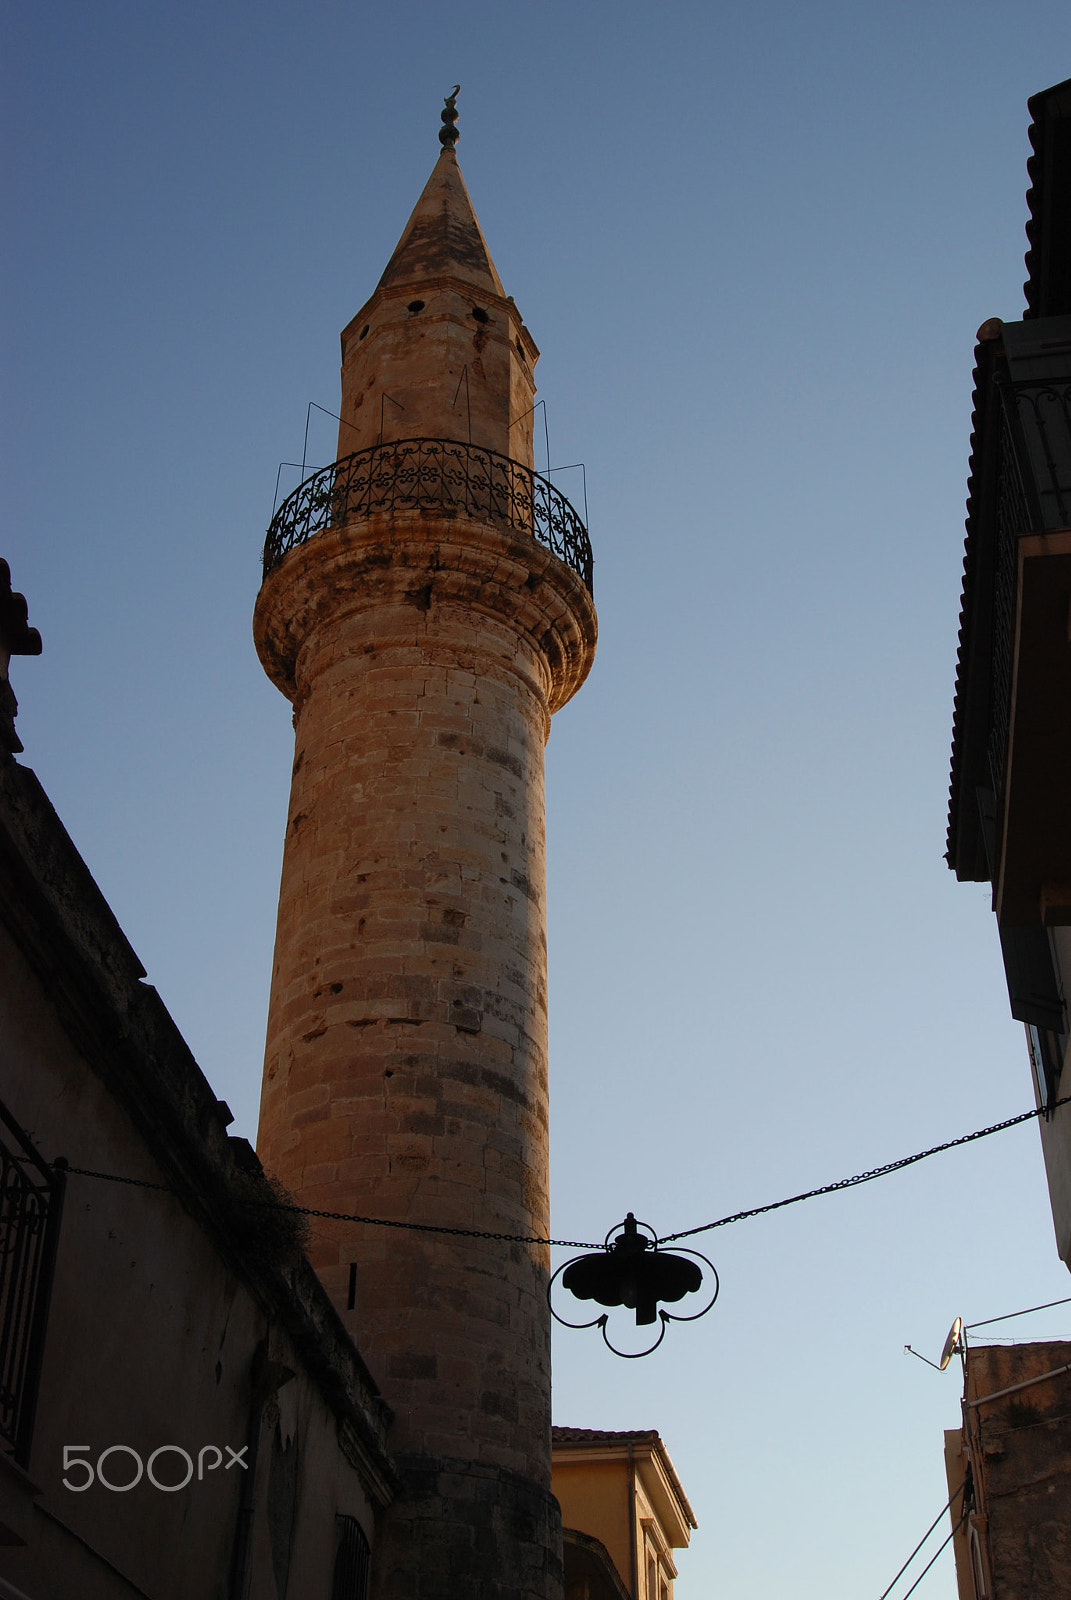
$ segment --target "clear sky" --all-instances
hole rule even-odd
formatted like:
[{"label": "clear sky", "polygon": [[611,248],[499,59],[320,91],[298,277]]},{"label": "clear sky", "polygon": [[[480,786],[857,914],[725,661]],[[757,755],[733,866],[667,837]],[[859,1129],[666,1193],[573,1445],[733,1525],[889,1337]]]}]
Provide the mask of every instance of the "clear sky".
[{"label": "clear sky", "polygon": [[[434,161],[441,98],[461,81],[459,158],[500,274],[539,343],[553,467],[585,462],[601,639],[592,679],[556,720],[547,753],[554,1231],[597,1239],[630,1208],[663,1234],[855,1172],[1026,1109],[1033,1101],[1021,1027],[1011,1021],[986,887],[957,885],[942,860],[975,329],[986,317],[1022,315],[1028,95],[1071,74],[1071,16],[1065,0],[691,3],[335,3],[8,0],[4,25],[6,554],[45,653],[13,664],[25,751],[206,1073],[253,1138],[291,748],[289,710],[256,663],[249,624],[280,461],[300,462],[308,401],[336,409],[339,331],[372,290]],[[573,1425],[661,1430],[701,1523],[680,1568],[679,1600],[877,1597],[945,1500],[941,1431],[958,1423],[958,1382],[903,1355],[905,1341],[935,1357],[954,1314],[971,1321],[1071,1293],[1054,1247],[1036,1127],[1031,1124],[863,1188],[709,1235],[722,1297],[706,1321],[676,1328],[648,1362],[617,1362],[589,1332],[556,1336],[556,1421]],[[1035,1337],[1071,1335],[1066,1308],[1012,1327]],[[948,1600],[955,1588],[948,1553],[916,1594]],[[331,426],[312,414],[310,461],[334,455]],[[555,477],[580,502],[578,473]]]}]

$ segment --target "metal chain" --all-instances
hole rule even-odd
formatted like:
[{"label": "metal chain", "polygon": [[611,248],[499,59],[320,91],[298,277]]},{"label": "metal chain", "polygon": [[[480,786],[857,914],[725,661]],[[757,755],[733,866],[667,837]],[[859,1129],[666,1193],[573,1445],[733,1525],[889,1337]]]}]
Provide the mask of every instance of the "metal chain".
[{"label": "metal chain", "polygon": [[[667,1244],[775,1211],[814,1198],[848,1189],[903,1169],[936,1154],[959,1147],[1050,1113],[1071,1102],[1071,1094],[1050,1103],[873,1169],[781,1200],[731,1214],[717,1220],[658,1238],[658,1245]],[[248,1204],[310,1217],[457,1237],[464,1237],[517,1244],[560,1247],[589,1251],[605,1248],[601,1243],[540,1237],[390,1219],[304,1207],[276,1201],[249,1199]],[[67,1165],[68,1173],[157,1191],[174,1192],[170,1185]]]},{"label": "metal chain", "polygon": [[[519,1235],[507,1233],[385,1219],[292,1206],[278,1207],[312,1217],[440,1234],[522,1244],[564,1247],[588,1251],[600,1249],[601,1245],[588,1242]],[[254,1204],[272,1205],[272,1202],[253,1201]]]},{"label": "metal chain", "polygon": [[[583,1241],[555,1239],[381,1218],[303,1207],[298,1205],[252,1197],[241,1197],[244,1203],[267,1209],[317,1218],[438,1234],[523,1244],[564,1247],[585,1250],[598,1250],[601,1245]],[[173,1186],[65,1164],[66,1173],[163,1192],[174,1193]]]},{"label": "metal chain", "polygon": [[969,1143],[1041,1116],[1047,1117],[1053,1110],[1071,1102],[1071,1095],[1043,1106],[873,1169],[782,1200],[729,1215],[712,1222],[666,1236],[658,1242],[668,1243],[718,1228],[820,1196],[854,1187],[907,1167],[931,1156]]}]

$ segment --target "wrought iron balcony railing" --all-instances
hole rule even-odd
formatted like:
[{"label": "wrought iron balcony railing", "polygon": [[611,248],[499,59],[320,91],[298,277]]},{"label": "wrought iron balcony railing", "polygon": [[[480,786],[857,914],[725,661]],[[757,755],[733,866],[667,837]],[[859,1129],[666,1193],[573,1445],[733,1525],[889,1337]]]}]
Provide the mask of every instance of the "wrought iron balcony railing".
[{"label": "wrought iron balcony railing", "polygon": [[25,1466],[28,1461],[57,1244],[65,1174],[47,1167],[4,1106],[0,1103],[0,1438],[13,1450],[16,1461]]},{"label": "wrought iron balcony railing", "polygon": [[280,506],[269,527],[262,557],[265,577],[294,548],[324,529],[381,513],[408,510],[461,512],[532,537],[559,557],[592,590],[593,559],[587,528],[571,504],[550,481],[523,464],[492,450],[451,440],[418,438],[373,446],[343,458],[306,479]]}]

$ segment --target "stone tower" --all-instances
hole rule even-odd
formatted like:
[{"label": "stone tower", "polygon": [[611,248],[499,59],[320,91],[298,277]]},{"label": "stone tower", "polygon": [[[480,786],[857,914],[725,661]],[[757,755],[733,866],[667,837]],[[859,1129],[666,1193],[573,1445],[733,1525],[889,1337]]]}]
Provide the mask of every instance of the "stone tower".
[{"label": "stone tower", "polygon": [[[552,713],[578,690],[592,664],[597,633],[586,530],[568,503],[532,470],[533,367],[539,353],[497,275],[458,167],[453,96],[443,114],[442,153],[375,291],[343,332],[340,459],[293,494],[272,523],[253,629],[262,665],[293,705],[296,746],[282,873],[258,1146],[263,1163],[306,1206],[405,1222],[545,1238],[549,1225],[543,752]],[[391,1600],[552,1600],[561,1593],[560,1526],[550,1487],[548,1253],[545,1247],[360,1224],[315,1222],[310,1256],[395,1414],[390,1443],[406,1486],[376,1534],[373,1593]]]}]

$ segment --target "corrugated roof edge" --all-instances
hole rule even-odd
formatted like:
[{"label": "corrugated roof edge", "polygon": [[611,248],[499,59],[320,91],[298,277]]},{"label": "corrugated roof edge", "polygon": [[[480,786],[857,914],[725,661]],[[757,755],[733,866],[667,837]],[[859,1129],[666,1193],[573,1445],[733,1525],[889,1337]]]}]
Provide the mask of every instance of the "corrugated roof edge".
[{"label": "corrugated roof edge", "polygon": [[965,797],[962,792],[967,730],[967,678],[975,615],[975,598],[978,586],[978,505],[980,484],[982,415],[989,402],[987,391],[993,367],[994,351],[1002,326],[999,318],[988,319],[979,329],[974,354],[970,451],[968,470],[963,569],[958,635],[951,747],[946,859],[950,868],[967,881],[987,881],[988,871],[980,871],[980,822],[977,839],[969,841],[962,837],[961,825]]},{"label": "corrugated roof edge", "polygon": [[634,1442],[653,1443],[659,1442],[660,1437],[657,1430],[626,1430],[616,1431],[556,1426],[552,1427],[552,1443],[556,1445],[572,1443],[609,1444]]},{"label": "corrugated roof edge", "polygon": [[[1051,150],[1046,135],[1057,121],[1071,122],[1071,78],[1029,97],[1027,104],[1031,122],[1028,130],[1032,153],[1027,162],[1029,185],[1026,195],[1029,216],[1026,226],[1028,245],[1024,260],[1027,272],[1024,290],[1027,306],[1025,319],[1071,311],[1071,304],[1052,307],[1046,303],[1053,290],[1051,252],[1044,247],[1051,243],[1053,226],[1057,223],[1055,200],[1065,198],[1067,175],[1051,171]],[[1064,276],[1071,278],[1070,262]],[[1065,180],[1064,186],[1058,181],[1062,175]]]}]

